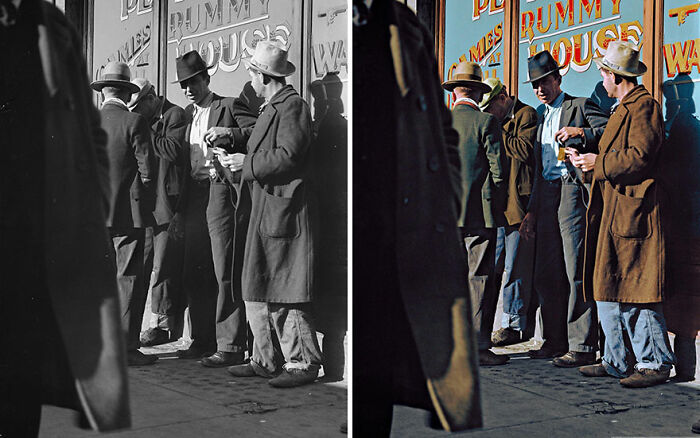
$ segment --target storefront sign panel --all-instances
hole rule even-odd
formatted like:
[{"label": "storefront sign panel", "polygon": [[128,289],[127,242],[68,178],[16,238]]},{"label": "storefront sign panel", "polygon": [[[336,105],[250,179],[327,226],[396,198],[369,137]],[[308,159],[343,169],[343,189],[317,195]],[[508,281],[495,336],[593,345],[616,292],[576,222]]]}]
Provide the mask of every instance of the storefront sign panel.
[{"label": "storefront sign panel", "polygon": [[[485,78],[490,77],[496,77],[503,80],[503,40],[504,0],[446,0],[445,7],[445,36],[444,51],[445,55],[443,76],[446,80],[451,79],[453,71],[461,61],[471,61],[479,63]],[[453,93],[446,93],[447,104],[451,107],[454,100]]]},{"label": "storefront sign panel", "polygon": [[252,56],[257,41],[268,39],[277,40],[286,45],[289,51],[289,60],[297,67],[297,72],[288,78],[289,82],[299,90],[302,47],[303,43],[301,35],[303,13],[301,0],[168,0],[167,45],[167,97],[175,103],[185,107],[188,103],[178,83],[173,84],[176,80],[175,58],[191,50],[197,50],[208,65],[211,78],[210,89],[220,95],[237,97],[249,78],[242,59]]},{"label": "storefront sign panel", "polygon": [[697,114],[697,107],[700,103],[700,1],[686,0],[665,0],[664,7],[664,37],[662,49],[664,78],[663,91],[666,109],[679,103],[693,104],[696,110],[691,112]]},{"label": "storefront sign panel", "polygon": [[642,48],[643,1],[636,0],[520,0],[520,14],[518,26],[519,42],[519,80],[521,84],[519,98],[526,103],[536,107],[540,104],[533,93],[530,84],[522,84],[528,79],[527,58],[542,50],[549,50],[563,68],[559,71],[563,76],[562,89],[570,95],[591,97],[607,110],[614,102],[605,93],[599,71],[593,61],[594,57],[604,55],[609,42],[618,39],[629,40]]}]

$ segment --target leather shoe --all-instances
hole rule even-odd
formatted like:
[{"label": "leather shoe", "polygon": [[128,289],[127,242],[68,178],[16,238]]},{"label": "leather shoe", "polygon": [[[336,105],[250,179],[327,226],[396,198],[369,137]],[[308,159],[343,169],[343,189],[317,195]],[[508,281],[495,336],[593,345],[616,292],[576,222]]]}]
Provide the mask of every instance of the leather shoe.
[{"label": "leather shoe", "polygon": [[244,360],[244,353],[238,352],[230,352],[218,351],[210,356],[206,357],[201,360],[201,364],[206,367],[213,367],[211,368],[224,367],[242,364]]},{"label": "leather shoe", "polygon": [[607,373],[604,366],[601,364],[595,364],[591,365],[581,366],[578,371],[583,375],[587,377],[614,377]]},{"label": "leather shoe", "polygon": [[227,369],[228,373],[236,377],[254,377],[258,376],[253,367],[250,363],[245,363],[239,365],[229,366]]},{"label": "leather shoe", "polygon": [[479,356],[479,366],[492,366],[503,365],[509,361],[509,356],[496,354],[489,350],[481,350],[478,352]]},{"label": "leather shoe", "polygon": [[691,430],[693,433],[700,434],[700,420],[698,420],[691,426]]},{"label": "leather shoe", "polygon": [[551,347],[544,343],[541,348],[537,350],[529,350],[528,353],[529,357],[533,359],[548,359],[561,356],[566,353],[566,348],[561,348]]},{"label": "leather shoe", "polygon": [[318,375],[318,370],[313,371],[308,369],[306,370],[295,368],[288,369],[284,369],[280,375],[269,380],[268,383],[272,386],[278,388],[290,388],[312,383],[315,381]]},{"label": "leather shoe", "polygon": [[180,350],[177,351],[177,357],[180,359],[200,359],[207,356],[211,355],[214,351],[210,349],[206,349],[195,345],[191,345],[188,349]]},{"label": "leather shoe", "polygon": [[147,347],[159,345],[164,344],[171,342],[169,332],[170,331],[155,327],[154,328],[150,328],[142,333],[141,332],[140,339],[141,345]]},{"label": "leather shoe", "polygon": [[155,363],[159,358],[155,355],[146,355],[137,350],[132,351],[127,351],[127,362],[128,366],[140,366],[151,365]]},{"label": "leather shoe", "polygon": [[662,370],[642,369],[637,370],[630,376],[622,379],[618,382],[623,386],[631,388],[641,388],[648,387],[663,383],[667,381],[670,374],[670,369],[661,371]]},{"label": "leather shoe", "polygon": [[507,328],[502,328],[493,333],[491,337],[492,344],[495,346],[505,346],[519,343],[522,341],[521,336],[521,332],[516,330],[509,327],[505,327]]},{"label": "leather shoe", "polygon": [[582,352],[570,351],[565,354],[559,357],[553,358],[553,365],[560,367],[569,368],[594,364],[596,360],[596,352]]}]

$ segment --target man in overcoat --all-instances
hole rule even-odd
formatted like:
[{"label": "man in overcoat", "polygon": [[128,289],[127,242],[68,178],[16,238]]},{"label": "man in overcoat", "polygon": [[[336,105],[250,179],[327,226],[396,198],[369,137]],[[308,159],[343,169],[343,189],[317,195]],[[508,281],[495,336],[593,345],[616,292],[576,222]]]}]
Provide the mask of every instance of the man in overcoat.
[{"label": "man in overcoat", "polygon": [[105,225],[109,189],[105,131],[100,127],[100,116],[92,101],[79,36],[62,13],[50,3],[37,0],[23,0],[19,2],[0,2],[0,51],[13,61],[3,64],[0,78],[0,129],[7,152],[0,190],[1,225],[0,232],[5,254],[0,269],[3,290],[0,295],[0,342],[3,352],[0,356],[0,436],[32,437],[39,435],[41,404],[50,404],[81,411],[86,422],[95,430],[106,431],[129,427],[130,421],[125,353],[112,244]]},{"label": "man in overcoat", "polygon": [[186,135],[188,141],[185,191],[179,208],[184,214],[185,252],[183,284],[190,309],[193,342],[189,348],[178,353],[180,358],[202,358],[201,364],[208,367],[223,367],[243,362],[247,340],[245,308],[238,288],[233,286],[233,242],[235,230],[235,207],[237,195],[227,174],[220,164],[216,154],[227,148],[233,153],[238,146],[243,151],[239,122],[243,120],[246,126],[252,126],[255,118],[246,117],[242,119],[236,109],[236,99],[217,95],[209,89],[210,79],[207,66],[197,51],[190,51],[176,59],[178,81],[191,104],[184,108],[190,121]]},{"label": "man in overcoat", "polygon": [[534,322],[527,317],[534,314],[530,305],[533,292],[532,279],[534,264],[534,242],[520,239],[519,226],[525,214],[531,191],[534,169],[534,144],[536,140],[538,118],[535,109],[523,103],[515,97],[509,95],[504,84],[498,78],[488,78],[483,81],[492,88],[491,92],[485,94],[479,105],[483,111],[493,115],[502,123],[503,140],[508,168],[507,198],[505,216],[507,224],[498,228],[496,246],[496,262],[495,277],[503,292],[503,316],[501,328],[492,334],[492,343],[497,346],[508,345],[527,340],[526,336],[534,331]]},{"label": "man in overcoat", "polygon": [[[587,212],[586,255],[584,265],[585,275],[584,279],[586,300],[595,300],[605,339],[605,345],[602,363],[581,367],[580,372],[587,376],[611,376],[619,378],[622,385],[629,387],[646,387],[666,382],[674,362],[662,309],[663,294],[666,284],[667,261],[664,199],[668,197],[659,179],[661,166],[658,159],[664,138],[663,116],[659,105],[636,79],[646,72],[646,66],[640,61],[638,48],[628,41],[614,41],[609,44],[604,57],[594,58],[609,96],[618,99],[619,103],[611,117],[600,141],[598,153],[572,154],[572,163],[584,171],[594,171],[590,205]],[[636,364],[627,363],[628,356],[634,356]],[[626,337],[632,350],[627,348]]]},{"label": "man in overcoat", "polygon": [[537,108],[539,116],[537,138],[535,145],[535,178],[527,213],[521,222],[520,232],[528,239],[536,236],[534,287],[539,295],[544,343],[540,349],[528,352],[532,358],[545,359],[554,357],[553,364],[562,367],[572,367],[594,363],[598,349],[597,324],[595,302],[584,302],[582,289],[583,269],[583,243],[585,231],[585,213],[588,193],[579,171],[565,158],[565,145],[583,152],[595,150],[608,118],[590,99],[572,97],[561,90],[562,79],[557,62],[548,51],[541,51],[528,59],[529,81],[537,98],[544,104]]},{"label": "man in overcoat", "polygon": [[113,242],[117,265],[117,280],[121,297],[123,326],[127,334],[127,356],[129,365],[148,365],[156,361],[157,355],[146,356],[139,351],[140,343],[139,337],[147,295],[147,289],[145,284],[143,259],[146,227],[152,225],[155,196],[155,181],[156,171],[151,136],[147,121],[143,116],[129,111],[127,105],[132,93],[139,92],[139,87],[130,82],[130,69],[124,62],[110,62],[105,66],[101,78],[90,85],[95,90],[101,92],[104,99],[101,111],[102,125],[108,136],[107,149],[111,193],[106,221]]},{"label": "man in overcoat", "polygon": [[409,8],[399,2],[354,1],[353,42],[355,49],[353,128],[353,236],[353,431],[356,436],[390,436],[393,404],[402,404],[429,410],[444,429],[454,431],[478,427],[482,424],[478,377],[478,358],[471,318],[471,304],[466,279],[468,274],[463,245],[457,224],[462,190],[457,133],[453,128],[439,80],[432,35]]},{"label": "man in overcoat", "polygon": [[452,112],[453,126],[459,135],[459,150],[461,161],[462,191],[461,210],[459,224],[467,253],[469,272],[468,279],[472,302],[473,319],[477,334],[480,365],[502,365],[508,361],[508,355],[497,355],[491,351],[491,335],[498,297],[500,282],[496,280],[495,267],[496,233],[499,226],[505,225],[505,207],[507,183],[507,165],[500,122],[492,115],[481,111],[478,105],[484,93],[491,92],[491,87],[482,81],[482,70],[476,62],[462,61],[455,69],[450,80],[443,83],[443,88],[454,93],[456,99]]},{"label": "man in overcoat", "polygon": [[316,378],[321,364],[321,355],[310,313],[315,281],[316,208],[310,173],[310,143],[312,139],[311,117],[308,105],[284,79],[295,71],[294,65],[287,60],[287,49],[277,42],[262,40],[256,45],[254,55],[246,63],[252,86],[258,96],[264,98],[263,109],[248,140],[246,154],[233,154],[224,163],[233,172],[241,171],[241,191],[249,190],[250,198],[249,222],[245,244],[241,279],[248,321],[254,338],[252,358],[248,364],[230,367],[228,372],[239,377],[261,376],[271,378],[270,385],[277,387],[291,387],[313,382]]},{"label": "man in overcoat", "polygon": [[146,346],[163,344],[177,339],[182,331],[184,307],[182,301],[182,243],[169,229],[179,198],[184,178],[185,150],[185,138],[188,122],[187,116],[183,109],[157,94],[152,84],[146,78],[136,78],[132,82],[139,87],[139,91],[133,94],[128,106],[131,111],[143,115],[150,125],[157,172],[155,188],[155,207],[153,213],[153,223],[146,230],[145,255],[145,282],[151,290],[151,304],[154,317],[153,326],[140,335],[141,345]]}]

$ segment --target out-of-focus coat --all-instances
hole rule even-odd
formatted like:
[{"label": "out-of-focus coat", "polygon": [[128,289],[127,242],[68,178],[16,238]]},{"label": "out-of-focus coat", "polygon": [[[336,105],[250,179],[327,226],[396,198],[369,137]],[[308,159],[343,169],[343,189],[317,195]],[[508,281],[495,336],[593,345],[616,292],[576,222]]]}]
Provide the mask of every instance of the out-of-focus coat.
[{"label": "out-of-focus coat", "polygon": [[611,117],[599,142],[599,153],[594,166],[590,205],[587,211],[587,224],[584,261],[584,293],[587,300],[608,301],[626,303],[661,303],[666,279],[666,255],[664,222],[662,212],[666,195],[659,181],[658,157],[664,137],[663,119],[660,106],[640,84],[626,94]]},{"label": "out-of-focus coat", "polygon": [[[124,338],[121,326],[112,244],[105,226],[105,213],[109,197],[108,165],[105,147],[107,139],[100,125],[99,114],[93,104],[80,45],[80,38],[60,11],[44,1],[46,32],[40,30],[40,47],[47,86],[50,97],[47,103],[45,220],[47,283],[56,319],[61,333],[80,402],[92,427],[104,431],[130,426]],[[57,382],[48,382],[52,385],[62,386]]]}]

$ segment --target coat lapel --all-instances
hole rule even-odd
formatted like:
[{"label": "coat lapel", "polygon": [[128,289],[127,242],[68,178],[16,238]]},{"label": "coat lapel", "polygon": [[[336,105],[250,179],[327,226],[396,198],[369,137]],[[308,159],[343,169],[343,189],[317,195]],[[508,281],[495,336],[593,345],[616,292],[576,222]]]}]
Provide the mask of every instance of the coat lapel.
[{"label": "coat lapel", "polygon": [[222,100],[220,96],[214,94],[213,99],[211,106],[207,128],[209,128],[217,126],[222,114],[221,100]]},{"label": "coat lapel", "polygon": [[559,129],[569,126],[573,118],[574,113],[575,109],[572,104],[573,98],[567,94],[565,94],[564,100],[562,103],[562,111],[559,125]]},{"label": "coat lapel", "polygon": [[599,142],[599,153],[602,154],[606,153],[613,143],[621,131],[620,127],[625,123],[627,116],[629,112],[627,108],[624,104],[619,105],[610,119]]},{"label": "coat lapel", "polygon": [[274,104],[268,104],[268,107],[263,112],[256,122],[255,127],[248,142],[247,152],[250,154],[255,152],[259,147],[262,140],[265,136],[276,116],[277,111]]}]

